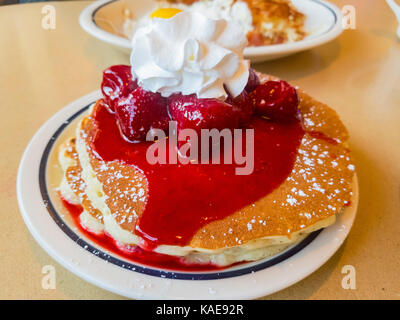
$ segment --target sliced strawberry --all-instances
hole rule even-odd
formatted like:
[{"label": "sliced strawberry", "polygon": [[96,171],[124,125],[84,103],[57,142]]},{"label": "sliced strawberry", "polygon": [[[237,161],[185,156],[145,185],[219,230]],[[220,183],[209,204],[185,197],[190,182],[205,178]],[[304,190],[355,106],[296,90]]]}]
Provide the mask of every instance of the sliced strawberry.
[{"label": "sliced strawberry", "polygon": [[266,116],[272,119],[281,120],[294,120],[298,115],[298,104],[299,102],[296,89],[284,81],[267,81],[267,82],[258,86],[251,94],[251,98],[253,101],[255,109],[255,113],[262,116]]},{"label": "sliced strawberry", "polygon": [[115,106],[117,103],[119,98],[127,97],[133,90],[137,88],[137,81],[132,80],[131,67],[127,65],[115,65],[110,67],[103,71],[103,78],[101,86],[101,90],[105,99],[106,104],[108,108],[111,112],[115,112]]},{"label": "sliced strawberry", "polygon": [[167,110],[167,100],[157,93],[146,91],[140,87],[137,87],[134,91],[127,96],[119,99],[118,103],[115,107],[116,118],[121,131],[121,132],[128,141],[132,142],[145,141],[147,133],[150,129],[161,129],[167,132],[168,128],[169,116]]},{"label": "sliced strawberry", "polygon": [[200,134],[202,129],[211,129],[215,128],[221,130],[226,128],[233,129],[238,127],[239,119],[239,114],[230,104],[216,99],[198,99],[195,94],[185,96],[180,94],[176,94],[169,97],[168,108],[171,119],[178,122],[178,129],[183,129],[188,128],[196,130]]},{"label": "sliced strawberry", "polygon": [[251,93],[260,83],[259,78],[254,70],[255,69],[249,68],[249,76],[247,84],[245,88],[245,90],[247,93]]},{"label": "sliced strawberry", "polygon": [[[169,98],[168,107],[169,113],[172,120],[177,121],[177,133],[178,137],[182,129],[194,129],[197,133],[197,141],[198,145],[202,145],[207,142],[201,140],[201,129],[216,129],[220,131],[226,128],[232,130],[238,127],[240,113],[231,105],[223,101],[215,99],[198,99],[195,94],[184,96],[180,94],[175,94]],[[222,144],[212,144],[212,140],[208,140],[209,145],[208,152],[204,154],[202,147],[199,153],[200,158],[211,157],[214,153],[213,149],[222,147]],[[193,141],[189,138],[185,141],[178,141],[178,148],[181,152],[182,145],[187,144],[192,145]],[[186,154],[182,156],[188,156]]]}]

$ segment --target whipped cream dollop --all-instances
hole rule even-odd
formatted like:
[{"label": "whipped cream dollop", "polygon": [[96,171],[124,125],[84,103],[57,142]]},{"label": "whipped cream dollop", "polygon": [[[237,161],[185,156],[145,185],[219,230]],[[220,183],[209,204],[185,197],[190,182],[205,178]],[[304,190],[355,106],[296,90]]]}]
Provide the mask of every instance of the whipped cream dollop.
[{"label": "whipped cream dollop", "polygon": [[133,36],[131,57],[132,73],[138,84],[146,90],[154,92],[159,92],[162,96],[167,97],[175,93],[181,93],[185,95],[196,94],[198,98],[210,98],[225,99],[228,94],[225,89],[234,97],[240,94],[247,84],[249,73],[249,61],[244,59],[243,51],[247,44],[247,39],[240,25],[222,19],[214,20],[195,12],[183,11],[169,19],[153,18],[149,24],[138,29]]}]

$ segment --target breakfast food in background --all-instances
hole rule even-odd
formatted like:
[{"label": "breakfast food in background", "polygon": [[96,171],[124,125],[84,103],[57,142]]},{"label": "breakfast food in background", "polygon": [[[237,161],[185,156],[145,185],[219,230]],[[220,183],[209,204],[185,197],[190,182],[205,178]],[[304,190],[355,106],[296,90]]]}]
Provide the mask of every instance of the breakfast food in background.
[{"label": "breakfast food in background", "polygon": [[[354,171],[350,151],[346,145],[348,133],[334,110],[284,81],[252,70],[243,56],[243,49],[247,44],[246,35],[237,24],[223,20],[215,20],[191,11],[176,12],[171,16],[155,20],[135,33],[132,42],[131,66],[118,65],[107,68],[104,72],[101,86],[103,97],[94,103],[87,114],[78,123],[75,134],[60,147],[59,158],[64,174],[59,190],[61,197],[78,225],[93,241],[130,260],[166,269],[203,270],[226,267],[235,263],[257,260],[274,255],[305,238],[309,233],[333,224],[336,217],[350,204]],[[176,122],[178,131],[190,128],[198,132],[203,129],[251,129],[254,133],[253,171],[249,174],[236,175],[236,163],[183,163],[151,164],[146,157],[147,150],[156,142],[146,140],[147,132],[161,128],[171,138],[168,128],[171,120]],[[240,139],[244,150],[250,141]]]},{"label": "breakfast food in background", "polygon": [[143,16],[137,17],[131,12],[125,11],[126,18],[123,28],[123,35],[129,38],[132,37],[136,29],[149,23],[152,18],[157,17],[165,18],[182,10],[194,11],[205,15],[213,19],[224,19],[232,21],[240,25],[246,34],[250,45],[254,46],[271,45],[275,44],[295,42],[303,39],[307,34],[304,28],[305,16],[294,7],[290,0],[181,0],[172,0],[166,1],[160,0],[151,11]]}]

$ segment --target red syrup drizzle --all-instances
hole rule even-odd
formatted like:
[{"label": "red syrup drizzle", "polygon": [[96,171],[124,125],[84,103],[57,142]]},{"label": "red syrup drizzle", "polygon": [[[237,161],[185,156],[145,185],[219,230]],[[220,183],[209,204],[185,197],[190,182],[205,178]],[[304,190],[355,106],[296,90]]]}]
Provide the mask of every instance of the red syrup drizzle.
[{"label": "red syrup drizzle", "polygon": [[104,106],[99,106],[94,115],[98,130],[92,143],[93,151],[102,159],[106,161],[119,160],[142,171],[147,179],[148,187],[148,194],[146,206],[136,226],[136,233],[148,242],[150,248],[162,244],[183,246],[187,245],[198,230],[208,223],[225,218],[240,209],[267,195],[279,186],[290,175],[304,132],[300,121],[282,122],[276,122],[259,118],[254,118],[250,126],[254,131],[254,172],[249,175],[235,175],[236,164],[161,164],[150,165],[146,159],[146,151],[151,142],[144,142],[132,144],[124,140],[121,136],[113,114],[109,113]]},{"label": "red syrup drizzle", "polygon": [[61,200],[63,205],[68,211],[73,220],[75,225],[79,230],[83,234],[92,242],[96,244],[100,247],[118,256],[122,257],[131,262],[135,263],[139,263],[150,267],[154,267],[164,269],[168,269],[176,271],[191,271],[195,272],[206,271],[217,271],[225,269],[227,267],[222,267],[211,264],[186,264],[181,258],[144,250],[138,246],[127,246],[124,248],[117,244],[115,240],[106,233],[96,234],[89,231],[81,225],[79,217],[83,210],[80,205],[72,204],[67,201],[59,194]]}]

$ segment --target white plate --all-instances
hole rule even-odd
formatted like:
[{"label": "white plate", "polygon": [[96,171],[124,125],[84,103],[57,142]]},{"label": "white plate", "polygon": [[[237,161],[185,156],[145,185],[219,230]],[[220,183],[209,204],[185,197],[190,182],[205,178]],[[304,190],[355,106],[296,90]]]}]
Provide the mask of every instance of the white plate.
[{"label": "white plate", "polygon": [[313,233],[304,240],[275,257],[241,265],[218,272],[189,273],[168,271],[133,263],[109,252],[93,243],[70,222],[69,215],[56,195],[55,187],[59,183],[52,182],[48,174],[56,164],[56,145],[72,132],[74,125],[90,104],[100,97],[100,91],[96,91],[73,102],[61,110],[45,123],[33,137],[25,151],[20,164],[17,181],[17,192],[20,209],[25,222],[37,242],[57,261],[67,269],[84,279],[102,288],[130,298],[165,299],[248,299],[261,297],[283,289],[303,279],[324,264],[337,250],[342,244],[351,228],[356,212],[358,197],[357,178],[354,184],[354,193],[351,205],[338,218],[335,224],[324,230]]},{"label": "white plate", "polygon": [[[342,31],[342,15],[340,10],[333,4],[323,0],[291,0],[298,10],[306,15],[305,29],[309,34],[305,39],[293,43],[289,43],[257,47],[253,46],[247,47],[244,52],[245,57],[253,62],[260,62],[279,58],[324,44],[338,37]],[[130,10],[137,16],[143,15],[151,10],[155,5],[155,0],[137,1],[131,1],[127,3],[123,0],[99,0],[85,8],[81,13],[79,20],[81,27],[91,35],[116,47],[128,53],[131,48],[130,40],[123,37],[122,28],[124,19],[123,12],[128,4]]]}]

